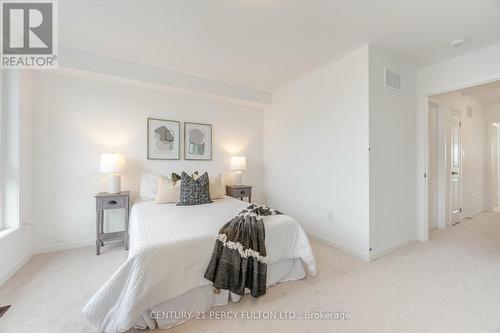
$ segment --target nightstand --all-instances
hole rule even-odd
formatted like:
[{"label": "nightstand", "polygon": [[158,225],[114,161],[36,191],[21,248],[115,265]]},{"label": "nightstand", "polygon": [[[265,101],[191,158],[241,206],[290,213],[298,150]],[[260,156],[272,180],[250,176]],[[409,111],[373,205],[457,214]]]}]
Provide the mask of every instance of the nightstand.
[{"label": "nightstand", "polygon": [[244,185],[226,185],[226,194],[231,197],[236,198],[240,198],[240,200],[244,200],[242,199],[246,197],[248,198],[248,202],[251,203],[252,190],[252,186]]},{"label": "nightstand", "polygon": [[[108,241],[123,240],[125,248],[125,250],[128,250],[129,244],[129,237],[128,233],[129,225],[129,191],[125,191],[116,194],[112,194],[105,192],[98,193],[95,197],[96,199],[96,255],[100,255],[100,248]],[[124,209],[125,213],[124,218],[125,230],[116,232],[104,233],[104,211],[110,209]]]}]

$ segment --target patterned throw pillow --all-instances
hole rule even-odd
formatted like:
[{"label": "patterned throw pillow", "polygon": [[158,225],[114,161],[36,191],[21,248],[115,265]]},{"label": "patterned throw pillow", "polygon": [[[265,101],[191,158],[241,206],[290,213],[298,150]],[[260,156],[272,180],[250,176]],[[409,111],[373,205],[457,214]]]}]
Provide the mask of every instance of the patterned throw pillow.
[{"label": "patterned throw pillow", "polygon": [[177,204],[177,206],[199,205],[202,204],[213,203],[210,196],[209,185],[209,180],[208,173],[205,173],[196,179],[195,179],[184,172],[182,172],[181,177],[181,181],[180,200]]},{"label": "patterned throw pillow", "polygon": [[[181,175],[180,177],[177,173],[173,172],[171,175],[171,180],[175,183],[180,180],[181,180]],[[196,171],[190,176],[194,179],[197,179],[199,175],[198,171]]]}]

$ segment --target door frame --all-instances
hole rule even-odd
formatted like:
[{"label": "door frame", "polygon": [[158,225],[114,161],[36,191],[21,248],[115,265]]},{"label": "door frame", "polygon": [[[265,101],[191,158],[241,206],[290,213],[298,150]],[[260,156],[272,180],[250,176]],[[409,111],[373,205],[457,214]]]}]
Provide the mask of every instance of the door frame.
[{"label": "door frame", "polygon": [[[442,94],[476,86],[493,82],[500,81],[500,72],[492,70],[489,65],[483,72],[476,71],[457,80],[459,83],[450,83],[446,80],[442,80],[439,84],[435,84],[432,89],[426,89],[426,83],[422,83],[417,94],[418,103],[417,120],[417,145],[422,145],[424,148],[421,154],[417,153],[417,204],[417,237],[419,241],[426,243],[429,239],[427,194],[428,194],[426,174],[429,154],[427,138],[428,134],[428,108],[429,102],[434,95]],[[450,75],[445,73],[440,73],[443,75]]]},{"label": "door frame", "polygon": [[[429,97],[428,110],[432,107],[436,108],[436,116],[437,120],[436,133],[436,165],[437,163],[436,171],[435,204],[437,208],[437,227],[440,229],[446,229],[452,225],[452,217],[451,178],[450,180],[451,170],[451,128],[450,124],[452,112],[458,112],[461,117],[461,112],[453,108],[442,105],[439,101]],[[426,172],[425,177],[426,193],[426,214],[425,218],[427,231],[430,232],[430,227],[428,199],[429,192],[429,174],[430,172],[428,163],[430,156],[429,127],[429,112],[427,112],[426,137]],[[462,187],[463,177],[463,141],[461,132],[460,139],[461,152],[460,161],[460,169],[462,173],[460,182]],[[460,205],[462,208],[462,190],[460,193]]]},{"label": "door frame", "polygon": [[[440,198],[440,186],[439,182],[440,178],[439,157],[439,144],[440,140],[439,135],[439,117],[440,109],[444,107],[437,101],[429,98],[428,109],[432,108],[436,109],[435,119],[434,138],[435,149],[434,164],[434,188],[432,189],[434,193],[433,197],[434,199],[433,205],[435,210],[434,213],[436,221],[437,227],[441,228],[440,222],[441,220],[441,211],[439,206]],[[429,187],[431,170],[429,170],[429,159],[427,159],[426,180],[427,191],[426,193],[428,201],[429,199]],[[426,212],[427,216],[427,226],[428,230],[431,230],[430,225],[431,221],[429,219],[429,211],[430,207],[427,206],[428,208]],[[427,149],[429,158],[430,158],[431,142],[427,141]],[[430,127],[428,128],[427,135],[427,140],[429,140],[430,134]],[[427,120],[427,126],[430,126],[430,116],[429,116]],[[425,202],[428,206],[429,201]]]}]

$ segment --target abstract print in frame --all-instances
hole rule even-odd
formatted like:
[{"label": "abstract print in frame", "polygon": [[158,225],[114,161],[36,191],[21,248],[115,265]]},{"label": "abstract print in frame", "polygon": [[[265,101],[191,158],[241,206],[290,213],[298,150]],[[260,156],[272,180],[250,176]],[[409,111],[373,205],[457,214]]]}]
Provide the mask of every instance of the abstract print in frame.
[{"label": "abstract print in frame", "polygon": [[184,160],[212,160],[212,125],[208,124],[193,123],[189,122],[184,122],[184,134],[185,138],[184,143]]},{"label": "abstract print in frame", "polygon": [[147,159],[154,160],[176,160],[180,159],[180,122],[178,121],[167,120],[152,118],[147,118]]}]

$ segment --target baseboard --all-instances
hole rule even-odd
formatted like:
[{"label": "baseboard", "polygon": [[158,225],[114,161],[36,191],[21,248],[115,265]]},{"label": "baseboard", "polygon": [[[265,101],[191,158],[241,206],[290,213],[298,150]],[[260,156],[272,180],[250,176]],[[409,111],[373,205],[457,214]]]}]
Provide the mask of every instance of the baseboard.
[{"label": "baseboard", "polygon": [[485,209],[479,209],[479,210],[469,213],[468,214],[463,216],[464,219],[470,217],[471,217],[480,213],[485,212]]},{"label": "baseboard", "polygon": [[369,261],[369,255],[368,253],[364,253],[362,252],[349,247],[339,244],[328,239],[310,232],[306,233],[312,238],[326,245],[337,249],[348,254],[358,258],[365,261]]},{"label": "baseboard", "polygon": [[416,237],[411,237],[411,238],[404,240],[386,248],[386,249],[381,250],[376,252],[370,253],[369,257],[369,261],[373,261],[398,250],[409,245],[417,241]]},{"label": "baseboard", "polygon": [[21,268],[32,258],[33,254],[34,253],[30,253],[25,256],[7,272],[7,273],[0,277],[0,286],[1,286],[6,282]]},{"label": "baseboard", "polygon": [[61,251],[74,249],[92,246],[95,246],[95,240],[88,240],[90,241],[85,241],[77,243],[58,243],[46,246],[40,247],[36,247],[34,251],[34,254],[42,254]]}]

